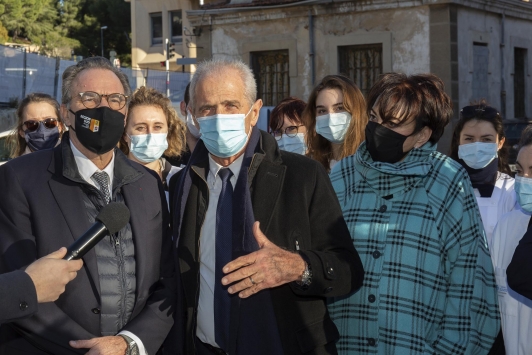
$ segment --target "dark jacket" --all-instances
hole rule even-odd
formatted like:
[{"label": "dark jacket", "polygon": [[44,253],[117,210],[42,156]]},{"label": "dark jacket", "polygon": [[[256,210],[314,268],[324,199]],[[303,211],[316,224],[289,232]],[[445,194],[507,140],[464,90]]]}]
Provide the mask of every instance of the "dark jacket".
[{"label": "dark jacket", "polygon": [[527,230],[523,237],[520,241],[514,252],[512,259],[506,270],[508,286],[514,291],[522,295],[527,298],[532,300],[532,223],[532,219],[530,219]]},{"label": "dark jacket", "polygon": [[[71,243],[85,232],[91,225],[84,201],[84,193],[80,183],[72,180],[78,171],[67,138],[63,138],[62,144],[52,150],[39,151],[13,160],[0,167],[0,273],[21,269],[35,260]],[[136,274],[136,298],[130,321],[123,329],[131,332],[140,338],[150,354],[155,354],[172,325],[171,313],[175,298],[173,266],[168,235],[168,213],[160,181],[143,167],[127,159],[120,150],[115,149],[115,177],[141,173],[139,178],[120,187],[124,201],[131,214],[130,222],[135,246]],[[73,349],[68,344],[68,340],[87,339],[101,336],[100,319],[101,299],[96,254],[93,248],[83,258],[84,266],[56,302],[39,305],[39,310],[34,316],[2,327],[0,331],[0,353],[13,354],[43,354],[34,347],[56,355],[87,352]]]},{"label": "dark jacket", "polygon": [[0,275],[0,324],[7,322],[25,318],[30,316],[36,312],[38,307],[36,289],[30,276],[22,270],[15,271]]},{"label": "dark jacket", "polygon": [[[261,138],[249,170],[249,179],[255,219],[260,222],[261,229],[271,242],[280,247],[295,251],[299,248],[310,262],[313,272],[312,283],[308,289],[304,290],[291,283],[270,290],[283,348],[286,355],[303,354],[336,354],[335,342],[340,336],[327,311],[325,298],[345,295],[353,292],[361,286],[364,272],[358,255],[354,248],[338,202],[326,172],[320,164],[303,156],[279,150],[273,136],[261,131]],[[198,157],[195,151],[191,159],[193,174],[192,183],[185,209],[179,243],[176,252],[176,258],[180,272],[178,279],[179,305],[176,311],[175,337],[179,354],[194,354],[193,340],[195,335],[196,315],[199,291],[199,277],[198,242],[209,199],[209,192],[206,180],[209,168],[208,154]],[[172,178],[170,187],[172,218],[175,225],[177,216],[176,207],[178,203],[175,192],[176,186],[181,180],[182,171]],[[204,143],[200,141],[196,149]]]}]

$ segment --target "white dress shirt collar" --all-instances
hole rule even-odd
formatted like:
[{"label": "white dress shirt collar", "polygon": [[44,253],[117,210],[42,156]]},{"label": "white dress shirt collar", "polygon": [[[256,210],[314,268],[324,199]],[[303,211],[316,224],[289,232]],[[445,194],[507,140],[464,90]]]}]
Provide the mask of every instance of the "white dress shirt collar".
[{"label": "white dress shirt collar", "polygon": [[[238,178],[242,164],[243,160],[244,154],[243,154],[239,157],[228,166],[225,168],[229,168],[233,174],[233,175],[235,182]],[[219,164],[215,161],[210,153],[209,154],[209,172],[212,176],[212,177],[216,178],[218,173],[220,169],[224,168],[223,166]]]},{"label": "white dress shirt collar", "polygon": [[112,196],[112,187],[114,175],[114,166],[115,154],[113,150],[112,158],[108,165],[102,170],[101,170],[88,158],[70,141],[70,146],[73,153],[78,170],[81,176],[85,181],[99,189],[99,187],[96,183],[92,178],[92,175],[96,172],[106,172],[109,177],[110,184],[109,188]]}]

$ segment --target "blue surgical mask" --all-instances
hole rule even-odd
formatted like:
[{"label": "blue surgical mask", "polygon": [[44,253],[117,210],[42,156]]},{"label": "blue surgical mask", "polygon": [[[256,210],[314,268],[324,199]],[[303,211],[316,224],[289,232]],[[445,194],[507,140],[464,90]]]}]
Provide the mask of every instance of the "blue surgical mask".
[{"label": "blue surgical mask", "polygon": [[201,136],[199,129],[194,124],[192,115],[187,109],[186,123],[188,131],[190,132],[193,137],[198,138]]},{"label": "blue surgical mask", "polygon": [[297,133],[295,137],[290,137],[285,134],[282,135],[280,140],[277,141],[279,148],[282,150],[299,154],[303,155],[306,154],[307,148],[305,140],[305,133]]},{"label": "blue surgical mask", "polygon": [[222,158],[227,158],[236,155],[245,146],[248,139],[248,135],[245,131],[245,117],[250,113],[252,108],[247,114],[217,114],[200,118],[197,118],[200,128],[201,137],[208,151],[214,156]]},{"label": "blue surgical mask", "polygon": [[168,147],[167,137],[167,133],[150,133],[152,134],[132,135],[133,136],[126,135],[131,139],[130,148],[131,153],[135,156],[135,158],[144,163],[149,163],[154,161],[160,158]]},{"label": "blue surgical mask", "polygon": [[497,143],[493,143],[475,142],[476,143],[463,144],[458,147],[458,157],[464,161],[468,166],[474,169],[481,169],[487,166],[491,161],[497,157],[498,146]]},{"label": "blue surgical mask", "polygon": [[316,118],[316,133],[322,136],[332,143],[341,143],[343,142],[352,117],[348,112],[342,112],[338,113],[332,113],[323,115]]},{"label": "blue surgical mask", "polygon": [[530,178],[523,177],[516,175],[515,178],[515,184],[514,188],[516,192],[518,202],[522,209],[527,212],[532,213],[532,179]]}]

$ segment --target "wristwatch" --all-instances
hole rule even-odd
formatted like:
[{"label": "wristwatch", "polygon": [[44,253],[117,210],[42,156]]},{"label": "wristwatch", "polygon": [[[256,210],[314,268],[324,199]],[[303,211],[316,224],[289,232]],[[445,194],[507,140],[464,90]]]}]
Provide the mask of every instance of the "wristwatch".
[{"label": "wristwatch", "polygon": [[138,355],[139,351],[138,352],[138,347],[136,343],[133,339],[126,335],[122,334],[117,334],[120,336],[125,340],[127,344],[127,348],[125,354],[126,355]]},{"label": "wristwatch", "polygon": [[300,280],[296,281],[296,284],[301,287],[305,289],[309,287],[311,283],[312,279],[312,270],[310,265],[308,261],[303,258],[306,266],[304,270]]}]

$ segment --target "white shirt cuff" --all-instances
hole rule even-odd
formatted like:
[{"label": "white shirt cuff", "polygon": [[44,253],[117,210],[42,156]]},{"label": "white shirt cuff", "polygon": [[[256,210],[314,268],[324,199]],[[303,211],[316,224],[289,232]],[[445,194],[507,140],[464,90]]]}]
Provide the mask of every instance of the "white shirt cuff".
[{"label": "white shirt cuff", "polygon": [[139,351],[139,355],[148,355],[148,354],[141,340],[134,334],[128,331],[124,330],[122,331],[121,331],[117,334],[122,334],[127,336],[134,340],[137,346]]}]

